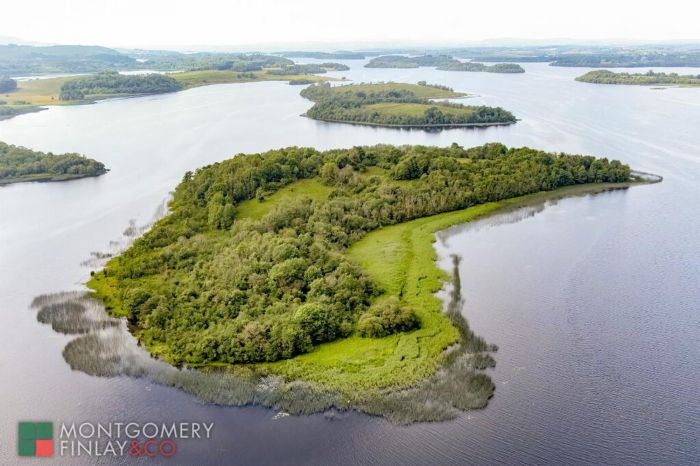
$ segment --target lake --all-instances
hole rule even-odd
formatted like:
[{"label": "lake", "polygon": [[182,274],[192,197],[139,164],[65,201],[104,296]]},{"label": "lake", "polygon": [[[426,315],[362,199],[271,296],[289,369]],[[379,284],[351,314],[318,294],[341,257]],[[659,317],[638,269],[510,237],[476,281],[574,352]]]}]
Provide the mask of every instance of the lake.
[{"label": "lake", "polygon": [[[680,88],[658,90],[642,87],[592,85],[572,80],[589,70],[523,63],[526,74],[459,73],[424,68],[403,70],[362,68],[363,61],[344,61],[352,70],[329,74],[358,81],[429,81],[471,94],[466,103],[504,106],[522,120],[512,126],[430,132],[322,123],[298,116],[312,105],[299,96],[300,87],[274,82],[207,86],[173,94],[104,101],[94,105],[61,107],[0,122],[0,140],[42,151],[82,153],[105,163],[112,170],[105,176],[62,183],[23,183],[0,188],[0,388],[3,415],[0,421],[0,464],[17,463],[14,442],[18,420],[171,422],[183,420],[215,422],[213,439],[178,442],[178,462],[193,464],[497,464],[697,464],[700,460],[700,138],[700,89]],[[440,233],[436,246],[443,265],[450,270],[450,255],[459,254],[464,314],[475,332],[499,347],[491,375],[498,388],[489,406],[449,422],[398,427],[381,419],[353,413],[278,418],[273,410],[208,405],[181,391],[135,377],[99,378],[69,369],[61,353],[71,339],[38,322],[30,303],[39,294],[83,289],[91,268],[81,264],[94,252],[115,249],[129,223],[148,224],[186,171],[236,155],[293,145],[324,149],[376,143],[446,145],[455,142],[466,147],[490,142],[617,158],[639,170],[663,175],[663,183],[535,206]],[[55,458],[55,462],[119,464],[106,458]],[[700,74],[700,69],[679,69],[683,73]]]}]

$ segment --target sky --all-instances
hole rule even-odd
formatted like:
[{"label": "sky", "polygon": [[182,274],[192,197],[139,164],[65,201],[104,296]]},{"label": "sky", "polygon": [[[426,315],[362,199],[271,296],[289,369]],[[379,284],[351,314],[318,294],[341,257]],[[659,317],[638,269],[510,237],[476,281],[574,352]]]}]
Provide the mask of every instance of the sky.
[{"label": "sky", "polygon": [[505,38],[533,40],[564,39],[587,41],[653,41],[657,40],[700,41],[700,1],[679,0],[651,1],[587,0],[583,3],[560,0],[347,0],[341,1],[317,0],[121,0],[117,2],[101,0],[47,0],[13,1],[3,1],[0,36],[49,43],[161,48],[224,46],[283,48],[294,45],[306,48],[321,44],[360,46],[399,44],[452,45]]}]

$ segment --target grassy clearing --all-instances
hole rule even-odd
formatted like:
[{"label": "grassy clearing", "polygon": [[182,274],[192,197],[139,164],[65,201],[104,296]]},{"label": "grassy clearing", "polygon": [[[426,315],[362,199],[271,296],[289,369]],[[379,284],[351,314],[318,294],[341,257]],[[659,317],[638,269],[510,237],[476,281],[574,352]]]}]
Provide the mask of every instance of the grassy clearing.
[{"label": "grassy clearing", "polygon": [[276,75],[268,73],[268,70],[252,72],[244,72],[221,70],[201,70],[176,73],[169,75],[177,80],[186,88],[196,87],[213,84],[236,83],[263,81],[288,81],[293,80],[326,81],[332,81],[336,78],[325,77],[314,75]]},{"label": "grassy clearing", "polygon": [[468,94],[438,88],[429,86],[423,86],[416,84],[388,82],[386,83],[353,84],[342,86],[337,86],[332,88],[333,92],[340,93],[347,91],[371,93],[376,92],[401,91],[409,91],[414,93],[417,97],[425,99],[438,99],[457,98],[466,96]]},{"label": "grassy clearing", "polygon": [[60,89],[63,83],[70,78],[62,77],[58,78],[36,79],[19,81],[17,89],[10,93],[0,94],[0,99],[10,101],[25,101],[34,105],[63,105],[73,103],[59,100]]},{"label": "grassy clearing", "polygon": [[253,199],[245,201],[239,204],[237,210],[236,218],[241,219],[245,219],[258,220],[270,211],[277,205],[283,204],[289,200],[306,197],[316,201],[327,199],[333,188],[322,184],[316,179],[305,179],[293,183],[278,190],[262,201],[258,199]]},{"label": "grassy clearing", "polygon": [[434,107],[438,108],[445,114],[452,116],[468,116],[474,113],[473,107],[455,107],[433,103],[426,104],[418,103],[391,103],[387,102],[383,103],[371,104],[364,107],[367,111],[376,111],[386,115],[399,116],[409,116],[420,117],[424,115],[427,109]]}]

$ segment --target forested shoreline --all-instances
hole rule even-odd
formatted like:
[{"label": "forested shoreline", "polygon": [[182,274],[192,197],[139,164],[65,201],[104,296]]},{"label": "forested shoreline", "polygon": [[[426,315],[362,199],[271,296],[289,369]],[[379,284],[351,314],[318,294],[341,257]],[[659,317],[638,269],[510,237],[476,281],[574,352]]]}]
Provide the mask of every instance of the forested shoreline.
[{"label": "forested shoreline", "polygon": [[[382,300],[383,290],[344,254],[347,248],[372,230],[414,219],[567,185],[630,180],[630,167],[608,159],[547,153],[527,148],[509,149],[498,143],[470,149],[414,146],[376,146],[321,152],[308,148],[290,148],[259,154],[242,155],[186,174],[175,192],[170,214],[105,268],[91,282],[114,314],[127,317],[137,337],[154,353],[175,364],[251,363],[285,359],[307,352],[319,344],[358,334],[373,338],[421,326],[415,312],[396,296],[397,301]],[[329,189],[313,200],[302,194],[275,205],[261,219],[239,218],[237,212],[251,199],[262,199],[300,180],[314,180]]]},{"label": "forested shoreline", "polygon": [[71,153],[58,155],[36,151],[21,147],[0,142],[0,186],[13,183],[31,181],[62,181],[79,178],[102,175],[108,171],[103,164],[75,153]]},{"label": "forested shoreline", "polygon": [[136,75],[123,75],[117,72],[102,72],[91,76],[69,79],[60,88],[60,100],[70,101],[75,100],[82,100],[104,96],[153,94],[173,92],[183,89],[182,85],[176,80],[169,76],[160,74]]}]

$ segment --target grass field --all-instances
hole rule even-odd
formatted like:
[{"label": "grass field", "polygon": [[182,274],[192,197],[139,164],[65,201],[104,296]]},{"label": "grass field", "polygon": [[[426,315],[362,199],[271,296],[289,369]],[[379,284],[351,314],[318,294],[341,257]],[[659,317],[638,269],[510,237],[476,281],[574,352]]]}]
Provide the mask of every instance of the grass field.
[{"label": "grass field", "polygon": [[[314,81],[332,81],[336,78],[325,77],[314,75],[277,75],[271,74],[266,70],[253,72],[243,73],[235,71],[217,70],[203,70],[201,71],[193,71],[174,73],[170,75],[182,84],[186,88],[215,84],[248,82],[261,81],[285,81],[302,79]],[[255,78],[249,76],[252,74]]]},{"label": "grass field", "polygon": [[420,117],[424,115],[426,110],[432,107],[438,107],[442,113],[454,116],[467,116],[474,113],[473,107],[455,107],[433,103],[428,104],[418,103],[396,103],[384,102],[380,103],[367,105],[363,107],[365,110],[378,112],[386,115],[399,116],[411,116]]},{"label": "grass field", "polygon": [[38,79],[26,80],[18,82],[18,89],[10,93],[0,94],[0,100],[16,101],[15,100],[30,102],[29,103],[35,105],[64,105],[73,103],[66,101],[60,101],[59,97],[61,85],[69,78],[63,77],[58,78]]},{"label": "grass field", "polygon": [[440,99],[457,98],[466,96],[468,94],[427,86],[423,86],[416,84],[388,82],[386,83],[352,84],[332,87],[332,90],[337,93],[349,91],[356,92],[363,92],[367,93],[397,90],[399,91],[403,90],[412,92],[418,97],[424,99]]}]

